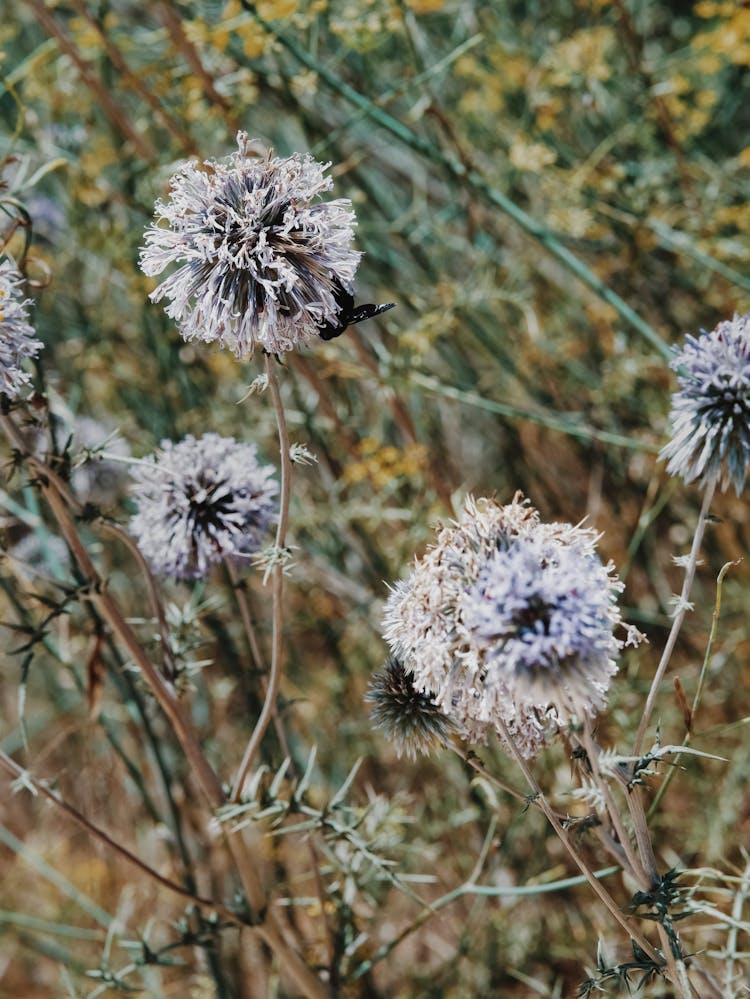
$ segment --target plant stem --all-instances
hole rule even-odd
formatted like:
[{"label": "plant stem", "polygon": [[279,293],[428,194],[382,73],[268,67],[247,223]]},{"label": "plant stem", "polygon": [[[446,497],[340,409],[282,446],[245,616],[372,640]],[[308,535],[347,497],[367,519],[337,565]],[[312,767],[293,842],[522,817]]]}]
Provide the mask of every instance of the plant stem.
[{"label": "plant stem", "polygon": [[[258,721],[247,745],[234,782],[230,800],[237,803],[240,799],[244,781],[252,765],[264,735],[273,716],[281,677],[283,642],[283,599],[284,565],[278,560],[273,569],[272,582],[273,605],[272,614],[272,650],[271,667],[265,699]],[[285,547],[289,512],[291,476],[290,444],[278,379],[274,366],[275,360],[271,355],[266,355],[266,371],[275,411],[278,430],[281,471],[281,485],[280,506],[275,545],[279,556]]]},{"label": "plant stem", "polygon": [[707,514],[716,488],[716,477],[709,481],[706,487],[691,550],[685,570],[685,575],[677,609],[665,647],[648,695],[636,736],[632,755],[636,756],[640,755],[646,730],[649,723],[659,689],[668,665],[689,606],[687,601],[692,586],[698,559],[698,555],[705,530]]},{"label": "plant stem", "polygon": [[[248,645],[256,672],[264,688],[264,696],[267,695],[268,683],[266,677],[268,670],[259,644],[250,609],[247,593],[232,561],[229,557],[225,562],[225,567],[239,608]],[[272,706],[274,726],[280,744],[285,756],[291,760],[291,753],[275,699]]]},{"label": "plant stem", "polygon": [[616,834],[624,852],[631,874],[639,884],[642,891],[653,886],[647,870],[639,859],[633,848],[629,834],[624,825],[622,818],[607,781],[601,774],[598,756],[599,750],[593,739],[590,720],[586,719],[584,726],[584,743],[588,759],[598,786],[604,795],[607,810]]},{"label": "plant stem", "polygon": [[567,835],[554,811],[550,806],[526,761],[518,749],[503,719],[498,715],[497,722],[501,734],[534,794],[542,810],[562,843],[596,894],[617,922],[635,943],[659,966],[663,965],[663,959],[644,935],[636,928],[630,925],[627,918],[617,905],[612,897],[599,882],[583,857]]},{"label": "plant stem", "polygon": [[[682,745],[686,747],[690,744],[694,729],[695,718],[701,698],[717,632],[721,605],[723,581],[726,574],[730,568],[737,565],[739,561],[732,561],[724,564],[717,578],[717,588],[711,628],[697,687],[690,710],[690,726],[682,741]],[[667,773],[649,807],[648,818],[656,811],[674,776],[678,771],[678,766],[682,755],[678,753],[674,758],[673,765]]]}]

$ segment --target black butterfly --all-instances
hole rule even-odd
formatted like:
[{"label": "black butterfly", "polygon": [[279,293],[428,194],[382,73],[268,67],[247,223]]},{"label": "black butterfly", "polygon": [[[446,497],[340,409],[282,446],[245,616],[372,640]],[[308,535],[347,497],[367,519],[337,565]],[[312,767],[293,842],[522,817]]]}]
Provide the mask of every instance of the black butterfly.
[{"label": "black butterfly", "polygon": [[394,307],[396,303],[390,303],[378,305],[372,304],[364,304],[356,306],[353,295],[337,283],[334,289],[334,297],[339,307],[339,312],[335,318],[319,326],[319,334],[322,339],[327,341],[342,335],[349,325],[358,323],[383,313]]}]

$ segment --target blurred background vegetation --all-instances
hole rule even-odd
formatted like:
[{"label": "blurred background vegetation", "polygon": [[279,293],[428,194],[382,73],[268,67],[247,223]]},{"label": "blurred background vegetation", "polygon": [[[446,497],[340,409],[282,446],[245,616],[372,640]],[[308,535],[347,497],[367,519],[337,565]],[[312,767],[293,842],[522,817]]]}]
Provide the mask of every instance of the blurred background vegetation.
[{"label": "blurred background vegetation", "polygon": [[[668,479],[657,459],[669,407],[668,344],[750,307],[750,8],[746,3],[678,0],[282,0],[259,3],[5,0],[0,36],[3,230],[34,284],[34,320],[45,345],[37,378],[57,406],[56,445],[72,459],[117,429],[121,448],[140,458],[166,438],[215,431],[257,443],[266,460],[278,461],[273,413],[265,396],[243,396],[263,365],[182,341],[136,265],[143,232],[177,162],[231,153],[239,127],[283,155],[306,150],[332,164],[336,195],[352,198],[358,217],[359,301],[396,301],[397,310],[286,359],[282,380],[292,438],[314,452],[318,463],[296,467],[291,508],[295,564],[287,590],[284,719],[298,770],[316,745],[315,792],[324,803],[363,756],[350,796],[363,831],[429,899],[469,876],[493,815],[499,819],[482,880],[499,886],[538,883],[572,873],[540,817],[471,784],[471,774],[451,755],[401,762],[370,724],[363,694],[385,654],[378,624],[387,581],[395,581],[465,494],[527,495],[546,519],[588,521],[603,532],[601,548],[626,577],[625,614],[651,641],[625,660],[599,737],[626,749],[660,651],[680,573],[671,560],[689,547],[700,497]],[[182,763],[157,713],[109,649],[98,720],[90,720],[85,689],[91,639],[85,611],[73,604],[52,621],[33,657],[3,656],[1,744],[38,775],[52,776],[71,801],[164,871],[180,877],[190,855],[220,877],[194,823]],[[105,945],[102,923],[119,914],[131,940],[147,930],[163,944],[183,910],[30,796],[13,794],[5,782],[1,809],[0,996],[89,995],[83,971],[128,963],[121,935]],[[459,899],[412,933],[369,972],[344,981],[342,994],[358,997],[572,995],[595,957],[598,935],[619,956],[626,944],[582,886],[552,895]],[[693,762],[675,777],[654,821],[663,866],[734,868],[750,832],[749,764],[744,724],[750,714],[746,562],[725,579],[720,630],[695,743],[730,762]],[[257,678],[247,676],[240,622],[227,581],[218,573],[209,588],[167,588],[189,657],[209,663],[192,676],[192,710],[220,774],[230,779],[260,705]],[[325,856],[327,906],[293,911],[352,970],[417,917],[420,907],[358,853],[339,846]],[[16,474],[2,488],[3,582],[1,618],[7,623],[41,622],[46,608],[22,593],[53,592],[67,571],[32,492]],[[691,699],[705,650],[719,568],[748,551],[748,504],[732,494],[717,498],[691,616],[673,670]],[[153,996],[261,996],[275,985],[259,970],[257,988],[236,985],[237,969],[250,961],[228,934],[214,952],[179,951],[184,968],[145,968],[127,981]],[[150,614],[127,552],[98,535],[98,562],[135,620]],[[266,876],[285,895],[314,895],[303,848],[269,839]],[[659,704],[662,741],[678,743],[686,729],[669,680]],[[124,484],[110,466],[108,487],[93,500],[124,524],[130,509]],[[539,764],[547,788],[567,787],[565,747],[554,745]],[[267,643],[269,598],[254,575],[248,586],[262,641]],[[483,755],[520,787],[512,765],[491,747]],[[263,751],[274,769],[284,756],[270,734]],[[43,861],[65,876],[60,886],[37,866]],[[690,945],[713,945],[697,926]],[[20,642],[11,627],[2,640],[9,651]]]}]

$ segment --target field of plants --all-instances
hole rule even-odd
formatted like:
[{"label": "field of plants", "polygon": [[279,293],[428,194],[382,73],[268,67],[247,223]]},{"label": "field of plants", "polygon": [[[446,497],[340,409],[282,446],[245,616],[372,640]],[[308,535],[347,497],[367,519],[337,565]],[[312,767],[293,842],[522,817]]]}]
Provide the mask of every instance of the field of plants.
[{"label": "field of plants", "polygon": [[0,999],[137,995],[152,999],[574,997],[634,995],[737,999],[750,993],[750,503],[750,39],[750,4],[736,0],[114,0],[5,0],[0,30]]}]

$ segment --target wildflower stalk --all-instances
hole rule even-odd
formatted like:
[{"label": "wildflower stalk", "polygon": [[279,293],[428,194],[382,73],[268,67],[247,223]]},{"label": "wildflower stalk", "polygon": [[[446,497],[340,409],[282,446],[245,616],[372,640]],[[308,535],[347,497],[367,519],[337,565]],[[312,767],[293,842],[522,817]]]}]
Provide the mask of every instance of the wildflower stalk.
[{"label": "wildflower stalk", "polygon": [[738,958],[737,949],[737,941],[744,905],[750,893],[750,858],[748,858],[747,853],[743,851],[747,863],[739,886],[734,898],[732,910],[732,923],[728,932],[726,949],[727,957],[724,973],[724,983],[725,995],[729,996],[735,994],[734,990],[737,984],[737,973],[734,968]]},{"label": "wildflower stalk", "polygon": [[644,935],[631,925],[612,897],[601,884],[581,854],[567,835],[554,811],[547,801],[541,788],[515,742],[504,720],[498,715],[496,723],[500,732],[531,789],[538,803],[561,842],[584,876],[597,896],[617,922],[650,959],[658,965],[662,965],[662,958]]},{"label": "wildflower stalk", "polygon": [[234,593],[254,666],[258,674],[262,675],[266,669],[263,655],[261,651],[251,614],[246,592],[242,582],[239,577],[236,567],[231,559],[227,558],[224,562],[224,566]]},{"label": "wildflower stalk", "polygon": [[[230,799],[234,803],[240,800],[244,781],[251,767],[274,712],[281,677],[283,634],[282,610],[284,575],[284,564],[276,559],[272,573],[272,648],[271,667],[266,694],[262,710],[246,748],[235,779]],[[278,378],[275,368],[276,358],[266,354],[266,371],[276,416],[279,441],[281,467],[280,504],[275,546],[279,553],[284,549],[288,524],[291,478],[290,444]]]},{"label": "wildflower stalk", "polygon": [[619,841],[631,873],[642,889],[649,889],[652,885],[652,880],[649,876],[646,868],[633,849],[630,836],[624,825],[622,818],[607,781],[601,773],[599,765],[599,750],[593,739],[590,720],[586,719],[583,730],[586,753],[598,786],[604,796],[607,811]]},{"label": "wildflower stalk", "polygon": [[[453,751],[465,764],[469,766],[484,779],[500,790],[514,798],[516,800],[525,804],[528,802],[528,797],[511,786],[505,783],[488,771],[481,760],[472,752],[466,752],[461,748],[460,744],[454,741],[450,747]],[[532,804],[537,805],[536,799]]]},{"label": "wildflower stalk", "polygon": [[[724,564],[717,577],[717,590],[711,628],[697,687],[690,710],[690,726],[682,741],[682,745],[687,747],[690,743],[697,711],[702,695],[706,675],[718,629],[718,624],[721,607],[722,589],[724,577],[730,568],[738,564],[735,560]],[[676,773],[681,759],[679,752],[674,758],[673,765],[666,774],[649,808],[648,817],[655,813],[665,793]]]},{"label": "wildflower stalk", "polygon": [[698,555],[705,531],[707,516],[717,483],[717,477],[715,474],[707,483],[691,549],[685,569],[685,575],[675,617],[647,698],[637,732],[632,755],[636,756],[640,755],[645,735],[654,707],[660,686],[665,674],[680,631],[689,607],[688,600],[694,577],[698,559]]},{"label": "wildflower stalk", "polygon": [[[268,671],[253,622],[247,594],[242,582],[239,578],[236,567],[231,559],[225,559],[225,566],[238,606],[251,656],[257,674],[262,680],[265,694],[268,688],[266,676]],[[275,730],[285,757],[291,758],[288,742],[275,700],[273,706],[273,717]]]},{"label": "wildflower stalk", "polygon": [[[371,971],[374,966],[385,958],[402,942],[422,926],[440,910],[465,896],[489,898],[518,898],[550,894],[586,883],[586,876],[576,876],[556,881],[530,885],[483,885],[475,883],[479,872],[479,862],[467,880],[457,887],[439,898],[431,902],[429,908],[424,910],[400,931],[396,937],[382,945],[372,956],[361,963],[354,971],[351,977],[354,981]],[[597,878],[603,878],[618,872],[620,867],[611,866],[592,873]],[[490,830],[494,833],[494,827],[490,826]]]},{"label": "wildflower stalk", "polygon": [[[643,804],[641,789],[636,785],[631,790],[627,799],[640,857],[650,883],[649,887],[655,888],[659,883],[660,877]],[[683,960],[675,953],[675,948],[679,951],[679,942],[676,935],[671,939],[663,923],[657,921],[656,926],[665,960],[673,983],[687,999],[695,994],[688,980],[686,967]]]},{"label": "wildflower stalk", "polygon": [[98,526],[107,533],[116,538],[126,547],[137,564],[145,582],[158,628],[161,645],[162,665],[166,677],[171,680],[175,675],[175,663],[170,643],[168,626],[163,603],[152,572],[146,560],[137,545],[127,532],[117,525],[99,517]]}]

